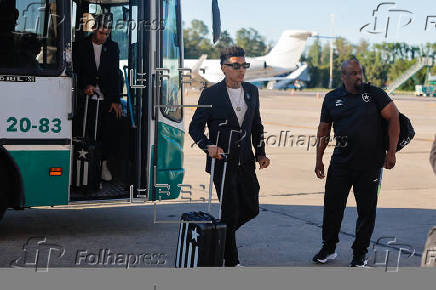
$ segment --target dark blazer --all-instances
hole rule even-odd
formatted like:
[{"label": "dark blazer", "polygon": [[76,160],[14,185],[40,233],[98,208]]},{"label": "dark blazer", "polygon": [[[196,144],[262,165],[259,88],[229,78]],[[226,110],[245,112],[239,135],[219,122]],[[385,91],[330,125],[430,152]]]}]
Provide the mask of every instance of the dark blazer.
[{"label": "dark blazer", "polygon": [[[189,127],[189,133],[197,145],[207,153],[207,145],[214,145],[218,144],[228,155],[228,161],[233,163],[241,165],[255,161],[255,157],[260,156],[265,156],[265,146],[263,138],[264,128],[261,121],[259,106],[259,96],[257,87],[249,83],[243,82],[242,86],[244,90],[244,98],[247,105],[247,109],[243,123],[240,128],[237,117],[233,109],[227,90],[225,79],[211,87],[203,90],[198,102],[199,105],[212,105],[212,107],[198,107],[195,112]],[[206,171],[210,173],[211,158],[207,156]],[[209,131],[209,137],[206,136],[204,132],[206,123]],[[252,146],[255,148],[255,155],[253,155]]]},{"label": "dark blazer", "polygon": [[75,48],[73,56],[74,68],[78,76],[78,85],[80,90],[82,91],[89,85],[96,86],[98,84],[103,94],[104,94],[105,102],[116,103],[120,103],[121,90],[120,86],[119,65],[119,51],[118,44],[109,39],[104,43],[102,49],[99,69],[97,71],[95,62],[94,49],[92,44],[91,35],[78,43]]}]

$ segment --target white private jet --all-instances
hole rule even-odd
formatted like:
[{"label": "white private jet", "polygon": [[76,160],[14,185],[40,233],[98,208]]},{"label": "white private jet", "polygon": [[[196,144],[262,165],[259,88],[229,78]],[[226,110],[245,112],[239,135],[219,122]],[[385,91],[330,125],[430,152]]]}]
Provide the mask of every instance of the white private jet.
[{"label": "white private jet", "polygon": [[[307,40],[310,37],[316,36],[317,34],[309,31],[293,30],[285,30],[282,34],[278,42],[269,53],[263,56],[251,58],[246,56],[246,61],[252,64],[246,72],[244,81],[266,81],[278,75],[281,75],[295,71],[299,68],[299,61]],[[207,55],[202,55],[199,60],[187,59],[184,60],[184,67],[192,69],[193,83],[204,81],[211,83],[215,83],[221,81],[224,77],[221,70],[220,59],[215,59],[207,60]]]},{"label": "white private jet", "polygon": [[298,68],[290,73],[286,76],[280,76],[267,78],[255,79],[249,81],[252,82],[263,82],[267,81],[268,83],[267,88],[270,89],[284,89],[288,87],[290,83],[295,81],[298,80],[305,82],[309,82],[310,81],[310,77],[307,63],[299,63]]}]

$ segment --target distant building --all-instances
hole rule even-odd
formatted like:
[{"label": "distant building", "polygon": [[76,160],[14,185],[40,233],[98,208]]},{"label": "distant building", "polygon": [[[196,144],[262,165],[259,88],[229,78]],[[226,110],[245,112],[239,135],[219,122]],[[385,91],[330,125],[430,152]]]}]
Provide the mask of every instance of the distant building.
[{"label": "distant building", "polygon": [[436,75],[432,76],[430,76],[428,82],[429,85],[433,85],[436,86]]}]

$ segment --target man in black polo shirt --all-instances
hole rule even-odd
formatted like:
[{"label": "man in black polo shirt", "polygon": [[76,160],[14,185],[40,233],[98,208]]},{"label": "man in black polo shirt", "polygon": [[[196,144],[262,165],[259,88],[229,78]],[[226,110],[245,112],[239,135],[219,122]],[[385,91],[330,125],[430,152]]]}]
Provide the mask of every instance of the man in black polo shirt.
[{"label": "man in black polo shirt", "polygon": [[[323,245],[321,249],[313,258],[314,262],[323,264],[337,256],[335,249],[349,192],[352,186],[357,206],[358,217],[356,225],[356,237],[352,246],[353,252],[352,267],[364,267],[367,262],[366,256],[375,224],[378,187],[382,168],[391,169],[395,166],[396,159],[395,154],[399,136],[399,113],[394,103],[382,89],[368,85],[363,85],[363,75],[360,63],[355,59],[342,62],[341,71],[341,76],[344,86],[330,92],[326,95],[322,106],[320,122],[318,129],[318,142],[315,173],[319,179],[325,178],[322,158],[330,136],[331,126],[333,125],[336,144],[328,170],[325,188],[323,225],[322,234]],[[385,138],[382,123],[382,118],[388,121],[389,148],[386,153],[385,146]]]}]

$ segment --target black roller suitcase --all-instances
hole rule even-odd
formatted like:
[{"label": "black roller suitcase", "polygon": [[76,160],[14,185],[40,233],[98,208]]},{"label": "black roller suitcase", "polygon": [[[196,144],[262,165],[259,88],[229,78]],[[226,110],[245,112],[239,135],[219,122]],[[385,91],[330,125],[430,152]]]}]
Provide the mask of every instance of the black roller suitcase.
[{"label": "black roller suitcase", "polygon": [[101,187],[101,147],[97,141],[97,129],[99,114],[100,101],[97,97],[96,104],[96,115],[93,131],[95,136],[87,136],[86,132],[90,132],[92,130],[87,130],[87,124],[89,101],[89,95],[87,95],[86,100],[84,114],[83,118],[82,137],[73,139],[73,168],[72,185],[78,189],[82,190],[85,192],[98,191]]},{"label": "black roller suitcase", "polygon": [[[183,223],[180,225],[179,236],[176,258],[176,267],[179,268],[206,267],[221,267],[223,264],[226,230],[226,225],[213,217],[212,215],[202,212],[192,212],[188,213],[183,213],[181,220],[184,221],[189,221],[189,223]],[[202,223],[209,220],[212,223]]]},{"label": "black roller suitcase", "polygon": [[[175,264],[176,268],[211,267],[223,267],[226,233],[226,224],[220,221],[221,215],[221,210],[222,198],[220,198],[219,219],[215,219],[211,214],[199,211],[197,212],[184,213],[181,218],[182,222],[180,225]],[[213,157],[212,162],[210,183],[209,192],[209,213],[212,194],[213,179],[215,166],[215,160]],[[225,159],[220,196],[222,197],[224,185],[225,175],[227,164]]]}]

